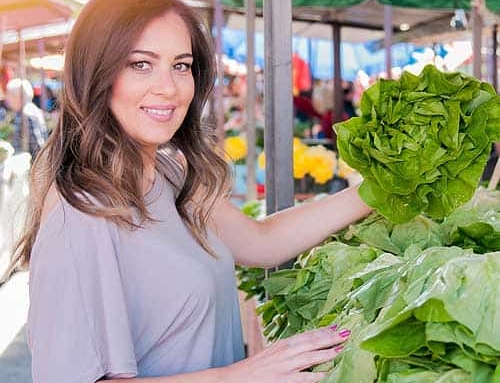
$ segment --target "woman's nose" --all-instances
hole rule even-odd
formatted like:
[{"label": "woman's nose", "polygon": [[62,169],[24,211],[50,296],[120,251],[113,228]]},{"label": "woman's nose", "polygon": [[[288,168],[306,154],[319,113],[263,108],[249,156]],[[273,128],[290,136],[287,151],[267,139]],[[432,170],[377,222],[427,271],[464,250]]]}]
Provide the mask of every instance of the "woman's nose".
[{"label": "woman's nose", "polygon": [[163,71],[159,72],[154,81],[155,82],[152,87],[153,94],[159,94],[169,96],[175,95],[176,91],[176,84],[171,72],[168,69]]}]

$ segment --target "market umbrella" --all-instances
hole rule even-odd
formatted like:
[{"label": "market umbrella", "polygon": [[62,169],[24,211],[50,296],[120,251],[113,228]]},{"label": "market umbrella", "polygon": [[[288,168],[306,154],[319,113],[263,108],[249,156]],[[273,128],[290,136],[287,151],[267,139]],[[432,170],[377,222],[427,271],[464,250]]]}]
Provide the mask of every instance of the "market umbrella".
[{"label": "market umbrella", "polygon": [[1,23],[0,25],[2,30],[21,30],[30,27],[57,22],[66,20],[71,16],[73,11],[70,6],[59,1],[53,0],[0,0],[0,17]]},{"label": "market umbrella", "polygon": [[[28,28],[65,21],[71,17],[73,10],[69,5],[58,0],[0,0],[0,37],[7,31],[17,31],[19,38],[20,70],[24,74],[23,66],[24,48],[24,43],[21,38],[21,31]],[[3,38],[0,38],[0,59],[2,58],[2,46]]]},{"label": "market umbrella", "polygon": [[[56,0],[0,0],[0,60],[2,59],[3,43],[3,33],[6,31],[17,31],[19,38],[19,73],[21,78],[25,77],[25,47],[21,31],[27,28],[54,23],[66,20],[71,16],[73,12],[72,8],[68,5]],[[22,136],[22,141],[23,149],[27,150],[28,144],[27,140],[28,134],[26,124],[23,121]]]}]

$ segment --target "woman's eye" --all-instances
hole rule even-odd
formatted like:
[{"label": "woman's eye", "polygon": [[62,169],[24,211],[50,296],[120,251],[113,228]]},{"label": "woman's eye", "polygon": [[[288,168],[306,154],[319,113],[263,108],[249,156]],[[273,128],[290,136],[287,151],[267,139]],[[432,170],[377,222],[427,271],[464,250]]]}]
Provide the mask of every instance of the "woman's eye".
[{"label": "woman's eye", "polygon": [[174,69],[178,70],[182,72],[187,72],[191,70],[192,65],[191,63],[187,63],[181,62],[183,63],[178,63],[174,64]]},{"label": "woman's eye", "polygon": [[134,69],[141,71],[143,71],[151,69],[151,65],[149,62],[145,61],[138,61],[130,63],[130,66]]}]

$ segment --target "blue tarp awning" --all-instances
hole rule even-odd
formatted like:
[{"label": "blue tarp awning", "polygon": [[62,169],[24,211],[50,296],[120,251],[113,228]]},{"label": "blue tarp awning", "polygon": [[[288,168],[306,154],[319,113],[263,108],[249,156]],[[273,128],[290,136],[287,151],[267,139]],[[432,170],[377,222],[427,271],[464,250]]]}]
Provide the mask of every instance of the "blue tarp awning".
[{"label": "blue tarp awning", "polygon": [[[363,70],[367,75],[374,75],[385,71],[385,54],[383,48],[372,52],[368,44],[342,42],[341,47],[341,68],[342,78],[346,80],[354,80],[359,70]],[[313,77],[320,79],[333,79],[333,44],[331,40],[293,36],[293,50],[301,57],[309,63]],[[229,58],[242,63],[246,63],[246,42],[245,31],[223,28],[222,33],[222,45],[223,53]],[[414,63],[413,53],[421,51],[422,47],[407,43],[397,43],[392,46],[392,67],[402,67]],[[255,36],[255,64],[264,67],[264,40],[263,33],[257,32]]]}]

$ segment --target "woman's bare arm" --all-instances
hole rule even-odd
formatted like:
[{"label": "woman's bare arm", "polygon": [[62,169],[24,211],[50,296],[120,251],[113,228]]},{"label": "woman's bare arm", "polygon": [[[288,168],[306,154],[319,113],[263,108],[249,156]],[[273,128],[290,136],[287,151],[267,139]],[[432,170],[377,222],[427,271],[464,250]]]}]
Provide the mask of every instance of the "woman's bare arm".
[{"label": "woman's bare arm", "polygon": [[228,200],[221,201],[216,207],[213,216],[213,228],[217,234],[231,250],[237,263],[250,266],[269,267],[275,266],[285,262],[304,251],[318,244],[329,235],[345,227],[349,224],[367,215],[371,210],[358,196],[357,185],[319,200],[305,203],[273,214],[261,221],[257,221],[245,216]]}]

